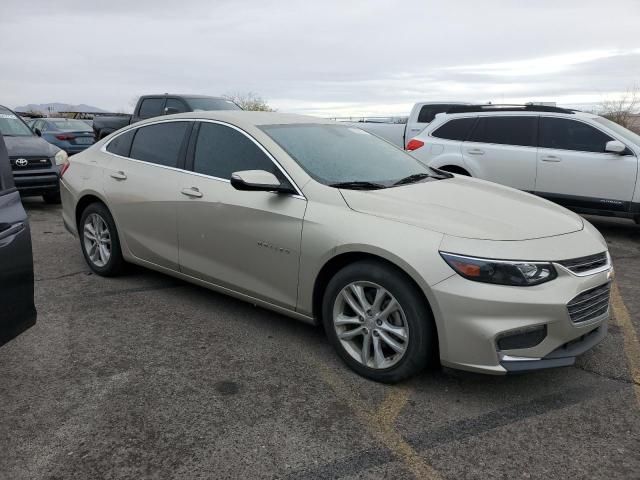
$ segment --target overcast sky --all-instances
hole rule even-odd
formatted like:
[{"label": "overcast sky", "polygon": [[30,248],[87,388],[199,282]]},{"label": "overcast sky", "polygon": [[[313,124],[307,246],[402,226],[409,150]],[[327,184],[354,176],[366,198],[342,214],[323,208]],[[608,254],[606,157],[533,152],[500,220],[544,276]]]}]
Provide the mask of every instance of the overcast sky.
[{"label": "overcast sky", "polygon": [[131,99],[141,94],[164,92],[218,94],[252,91],[261,95],[278,110],[323,115],[406,114],[412,103],[422,100],[492,101],[496,102],[551,101],[571,105],[602,101],[640,82],[640,0],[436,1],[342,0],[300,1],[242,0],[78,0],[0,0],[0,104],[11,106],[45,102],[84,103],[110,110],[131,111]]}]

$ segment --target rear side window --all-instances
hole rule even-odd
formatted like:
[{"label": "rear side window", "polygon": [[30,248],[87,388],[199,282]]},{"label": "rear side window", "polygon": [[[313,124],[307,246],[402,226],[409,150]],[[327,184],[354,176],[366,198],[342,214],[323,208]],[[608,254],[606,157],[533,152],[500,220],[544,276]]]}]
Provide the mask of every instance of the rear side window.
[{"label": "rear side window", "polygon": [[440,104],[436,105],[426,105],[422,106],[418,116],[418,123],[430,123],[435,117],[439,113],[447,112],[451,108],[455,105],[449,104]]},{"label": "rear side window", "polygon": [[435,130],[431,135],[435,137],[444,139],[462,141],[467,139],[472,128],[476,121],[476,117],[472,117],[468,118],[463,118],[451,120]]},{"label": "rear side window", "polygon": [[538,116],[529,116],[523,117],[511,116],[497,117],[479,117],[475,127],[468,141],[476,142],[498,144],[524,146],[536,146],[537,126],[538,120]]},{"label": "rear side window", "polygon": [[180,122],[167,122],[138,128],[132,143],[130,157],[135,159],[170,167],[177,167],[180,151],[189,123],[184,121]]},{"label": "rear side window", "polygon": [[202,122],[195,148],[193,169],[196,172],[224,179],[230,179],[233,172],[248,170],[265,170],[272,173],[282,180],[282,175],[275,165],[257,145],[243,134],[232,128],[222,125]]},{"label": "rear side window", "polygon": [[142,101],[138,114],[140,118],[149,118],[157,116],[160,116],[162,112],[162,108],[164,104],[164,98],[147,98]]},{"label": "rear side window", "polygon": [[125,157],[129,157],[131,148],[132,141],[135,134],[136,130],[131,130],[118,136],[109,142],[106,148],[107,152]]},{"label": "rear side window", "polygon": [[540,147],[557,149],[570,150],[589,152],[603,153],[607,142],[613,139],[599,130],[584,123],[567,119],[547,117],[541,118]]}]

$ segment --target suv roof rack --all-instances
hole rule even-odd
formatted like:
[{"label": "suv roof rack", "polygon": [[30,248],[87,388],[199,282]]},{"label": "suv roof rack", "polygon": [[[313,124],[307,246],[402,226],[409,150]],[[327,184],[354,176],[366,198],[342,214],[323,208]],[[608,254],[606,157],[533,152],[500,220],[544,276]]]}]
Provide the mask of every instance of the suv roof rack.
[{"label": "suv roof rack", "polygon": [[529,104],[520,105],[516,104],[482,104],[480,105],[462,105],[452,107],[445,112],[448,113],[464,113],[473,112],[516,111],[547,112],[574,114],[575,110],[552,106]]}]

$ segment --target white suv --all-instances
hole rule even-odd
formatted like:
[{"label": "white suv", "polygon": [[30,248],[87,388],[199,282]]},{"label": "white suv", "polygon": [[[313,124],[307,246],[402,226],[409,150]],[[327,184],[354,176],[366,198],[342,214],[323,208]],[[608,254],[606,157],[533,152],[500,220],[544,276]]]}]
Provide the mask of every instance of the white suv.
[{"label": "white suv", "polygon": [[521,106],[484,106],[457,106],[446,113],[438,115],[420,134],[407,143],[407,148],[415,157],[433,167],[459,174],[467,175],[503,184],[541,196],[578,212],[632,218],[640,224],[640,179],[639,174],[640,136],[600,116],[561,108],[529,105]]}]

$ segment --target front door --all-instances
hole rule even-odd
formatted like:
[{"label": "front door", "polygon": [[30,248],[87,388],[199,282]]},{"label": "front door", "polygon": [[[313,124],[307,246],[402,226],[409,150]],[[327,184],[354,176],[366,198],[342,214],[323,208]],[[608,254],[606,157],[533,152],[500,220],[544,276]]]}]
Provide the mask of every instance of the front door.
[{"label": "front door", "polygon": [[186,274],[288,308],[296,308],[298,274],[302,225],[307,201],[300,196],[256,191],[239,191],[233,188],[229,181],[233,172],[247,170],[268,170],[284,182],[288,181],[269,156],[247,135],[231,126],[209,122],[199,122],[199,129],[191,158],[193,173],[188,182],[181,185],[182,198],[178,205],[178,219],[181,271]]},{"label": "front door", "polygon": [[537,177],[535,190],[537,194],[568,207],[618,211],[627,211],[633,196],[638,165],[638,160],[633,154],[623,155],[605,152],[606,143],[614,139],[600,130],[581,121],[547,116],[540,119],[540,135],[537,168]]},{"label": "front door", "polygon": [[18,192],[15,188],[6,147],[0,134],[0,295],[0,345],[4,344],[35,324],[36,320],[36,312],[34,304],[34,282],[32,250],[29,223]]}]

